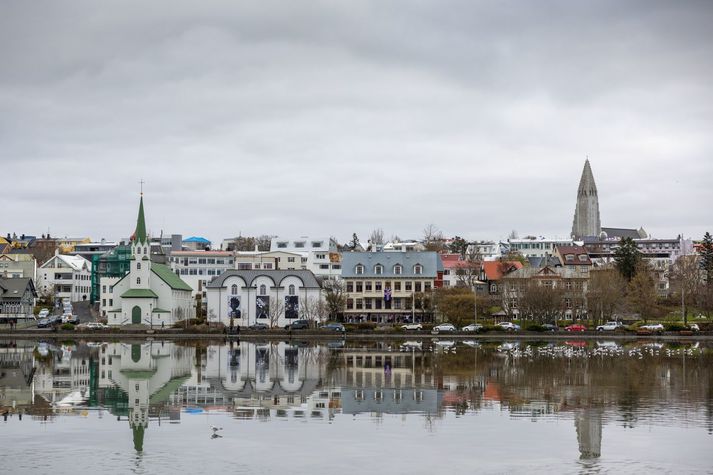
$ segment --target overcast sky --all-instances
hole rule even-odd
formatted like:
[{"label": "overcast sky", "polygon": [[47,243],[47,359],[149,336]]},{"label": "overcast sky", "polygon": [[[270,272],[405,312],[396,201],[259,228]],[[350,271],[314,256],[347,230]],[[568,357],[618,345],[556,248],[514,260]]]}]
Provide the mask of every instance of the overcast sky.
[{"label": "overcast sky", "polygon": [[699,239],[705,230],[713,231],[713,1],[595,1],[314,1],[50,1],[4,0],[0,6],[0,173],[3,191],[0,232],[78,236],[115,239],[130,235],[135,225],[140,179],[144,180],[147,225],[150,231],[205,236],[212,240],[242,234],[335,236],[345,242],[356,231],[364,241],[375,226],[402,237],[421,237],[425,224],[434,223],[447,234],[477,239],[505,238],[509,232],[566,237],[571,230],[578,180],[588,154],[599,191],[602,225],[617,227],[644,227],[657,238],[683,234]]}]

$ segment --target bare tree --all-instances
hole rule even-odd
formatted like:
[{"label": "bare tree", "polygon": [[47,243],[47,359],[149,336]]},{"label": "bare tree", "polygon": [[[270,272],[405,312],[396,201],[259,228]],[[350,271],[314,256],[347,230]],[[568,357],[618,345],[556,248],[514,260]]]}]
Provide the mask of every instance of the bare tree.
[{"label": "bare tree", "polygon": [[270,304],[268,310],[268,315],[270,327],[275,327],[278,325],[279,319],[284,313],[285,308],[284,303],[278,299],[270,299]]},{"label": "bare tree", "polygon": [[345,285],[343,281],[335,278],[328,278],[323,281],[322,287],[325,292],[325,300],[326,310],[330,319],[337,319],[343,312],[346,306],[346,296]]},{"label": "bare tree", "polygon": [[383,229],[379,228],[372,230],[369,240],[370,241],[372,245],[376,245],[380,246],[384,244],[384,234]]},{"label": "bare tree", "polygon": [[590,276],[587,293],[587,301],[589,309],[589,314],[594,317],[595,322],[609,320],[616,311],[620,308],[626,289],[626,283],[617,270],[611,267],[606,268],[594,269],[590,270]]},{"label": "bare tree", "polygon": [[676,293],[678,294],[682,307],[682,317],[686,325],[688,322],[688,308],[694,303],[694,299],[700,295],[700,290],[703,285],[703,278],[699,256],[695,255],[685,255],[678,258],[671,268],[670,278]]},{"label": "bare tree", "polygon": [[521,317],[530,317],[538,323],[544,323],[550,320],[554,320],[562,314],[564,303],[564,292],[563,288],[552,281],[548,284],[540,279],[530,279],[525,285],[519,300],[519,305]]},{"label": "bare tree", "polygon": [[445,242],[442,231],[438,229],[435,225],[431,223],[426,226],[423,231],[423,241],[426,251],[434,251],[439,252],[445,249]]},{"label": "bare tree", "polygon": [[650,270],[642,266],[639,269],[631,280],[628,285],[627,298],[627,302],[631,309],[639,314],[642,319],[646,322],[649,318],[655,314],[658,308],[657,297],[657,292],[655,286],[655,281]]},{"label": "bare tree", "polygon": [[309,321],[311,326],[322,323],[326,320],[329,315],[326,303],[321,298],[309,297],[300,301],[300,313],[302,318]]},{"label": "bare tree", "polygon": [[271,242],[272,236],[263,234],[255,238],[255,244],[257,247],[259,251],[269,251],[271,246]]},{"label": "bare tree", "polygon": [[473,290],[480,278],[482,267],[483,258],[479,251],[478,246],[474,244],[469,246],[463,259],[459,261],[456,270],[456,276],[457,284]]},{"label": "bare tree", "polygon": [[513,229],[510,233],[509,232],[508,239],[518,239],[519,237],[517,230]]}]

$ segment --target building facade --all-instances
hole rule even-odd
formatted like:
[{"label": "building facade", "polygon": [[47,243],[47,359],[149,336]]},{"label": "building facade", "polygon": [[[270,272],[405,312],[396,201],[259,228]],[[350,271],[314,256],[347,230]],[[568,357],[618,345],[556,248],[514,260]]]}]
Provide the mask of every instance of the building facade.
[{"label": "building facade", "polygon": [[220,322],[230,327],[231,321],[234,326],[248,326],[258,323],[265,323],[272,327],[283,327],[298,319],[323,320],[326,316],[322,304],[321,288],[313,273],[307,270],[229,270],[207,284],[207,309],[209,322]]},{"label": "building facade", "polygon": [[302,237],[294,239],[282,237],[276,237],[271,240],[270,252],[280,251],[297,254],[301,255],[303,268],[312,271],[316,276],[330,278],[338,278],[341,273],[341,258],[337,248],[337,244],[335,240],[331,238],[324,238]]},{"label": "building facade", "polygon": [[40,295],[47,296],[53,296],[56,303],[68,298],[72,302],[88,301],[91,293],[91,262],[81,256],[59,254],[57,250],[54,256],[38,268],[37,290]]},{"label": "building facade", "polygon": [[5,322],[9,319],[21,319],[32,318],[33,314],[33,310],[37,296],[32,279],[24,277],[10,277],[8,278],[0,276],[0,320]]},{"label": "building facade", "polygon": [[347,322],[355,322],[368,321],[382,323],[395,323],[412,320],[433,321],[433,310],[430,306],[430,294],[432,290],[443,286],[444,269],[440,256],[435,252],[349,252],[342,255],[342,278],[345,284],[347,300],[343,318]]}]

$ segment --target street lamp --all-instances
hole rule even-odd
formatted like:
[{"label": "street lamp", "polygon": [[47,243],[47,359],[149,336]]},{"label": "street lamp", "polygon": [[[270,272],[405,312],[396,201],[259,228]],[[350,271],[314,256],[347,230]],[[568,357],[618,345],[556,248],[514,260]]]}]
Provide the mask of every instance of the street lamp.
[{"label": "street lamp", "polygon": [[477,286],[482,284],[486,284],[486,282],[485,282],[477,280],[473,282],[474,302],[474,323],[477,323]]}]

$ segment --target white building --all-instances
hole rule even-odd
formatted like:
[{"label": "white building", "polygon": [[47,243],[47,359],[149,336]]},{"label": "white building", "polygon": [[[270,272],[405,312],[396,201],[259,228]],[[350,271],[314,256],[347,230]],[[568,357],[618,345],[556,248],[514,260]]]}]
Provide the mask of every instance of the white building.
[{"label": "white building", "polygon": [[207,284],[207,301],[208,321],[213,322],[221,322],[230,326],[232,316],[234,325],[239,326],[249,326],[256,323],[264,323],[272,326],[283,327],[299,318],[313,319],[318,317],[315,307],[321,303],[321,288],[313,273],[306,270],[283,271],[279,270],[266,271],[231,270],[223,274]]},{"label": "white building", "polygon": [[172,251],[168,259],[171,270],[190,286],[193,290],[193,298],[200,294],[204,301],[206,296],[205,289],[207,283],[227,270],[235,268],[234,257],[234,253],[227,251],[190,251]]},{"label": "white building", "polygon": [[556,246],[571,246],[575,244],[572,239],[562,238],[552,238],[528,236],[529,237],[514,239],[508,239],[507,243],[511,252],[518,252],[525,257],[539,257],[552,256]]},{"label": "white building", "polygon": [[307,270],[307,258],[301,254],[292,252],[276,251],[235,251],[235,268],[239,270]]},{"label": "white building", "polygon": [[300,254],[303,267],[303,269],[309,270],[317,276],[338,278],[341,274],[341,256],[337,249],[337,244],[335,240],[331,238],[312,238],[304,236],[296,239],[277,237],[272,238],[270,250],[272,252],[279,251]]},{"label": "white building", "polygon": [[147,238],[142,197],[140,202],[138,220],[131,247],[132,255],[129,273],[117,281],[113,286],[113,301],[117,306],[107,311],[109,325],[143,324],[152,326],[171,326],[177,321],[191,318],[194,314],[191,287],[178,276],[166,265],[150,262],[150,242]]},{"label": "white building", "polygon": [[56,251],[54,256],[38,268],[37,290],[40,295],[54,294],[56,302],[66,298],[73,302],[84,301],[89,299],[91,291],[91,262],[78,255],[63,255]]}]

